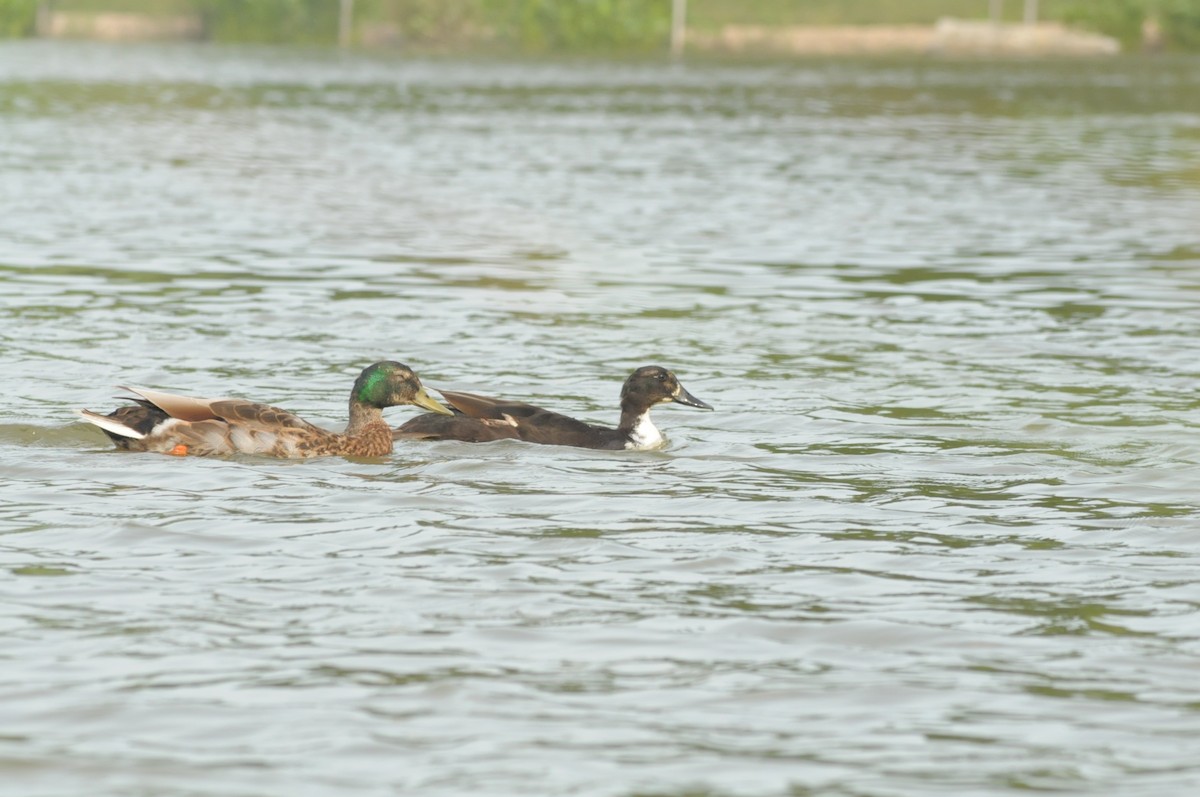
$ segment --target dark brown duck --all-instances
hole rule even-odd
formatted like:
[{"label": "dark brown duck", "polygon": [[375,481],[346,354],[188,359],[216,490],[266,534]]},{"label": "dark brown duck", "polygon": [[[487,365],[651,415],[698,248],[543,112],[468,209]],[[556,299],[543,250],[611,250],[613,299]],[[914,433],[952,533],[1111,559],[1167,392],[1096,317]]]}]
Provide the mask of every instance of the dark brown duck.
[{"label": "dark brown duck", "polygon": [[594,425],[533,405],[452,391],[439,390],[454,411],[454,415],[419,415],[395,430],[395,439],[458,440],[468,442],[483,442],[500,439],[519,439],[531,443],[617,450],[624,449],[645,450],[663,445],[664,437],[650,420],[650,409],[658,404],[672,402],[688,406],[711,410],[711,406],[690,394],[671,371],[658,366],[646,366],[636,370],[624,383],[621,393],[621,417],[617,428]]}]

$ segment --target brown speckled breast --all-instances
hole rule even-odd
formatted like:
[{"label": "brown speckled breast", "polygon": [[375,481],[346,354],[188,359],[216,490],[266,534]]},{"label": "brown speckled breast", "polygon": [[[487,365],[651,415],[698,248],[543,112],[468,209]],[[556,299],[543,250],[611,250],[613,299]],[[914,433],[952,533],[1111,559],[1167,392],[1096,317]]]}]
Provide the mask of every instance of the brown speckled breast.
[{"label": "brown speckled breast", "polygon": [[370,424],[354,437],[344,438],[345,445],[341,451],[335,452],[344,456],[373,457],[385,456],[391,453],[393,449],[393,440],[391,428],[384,422]]}]

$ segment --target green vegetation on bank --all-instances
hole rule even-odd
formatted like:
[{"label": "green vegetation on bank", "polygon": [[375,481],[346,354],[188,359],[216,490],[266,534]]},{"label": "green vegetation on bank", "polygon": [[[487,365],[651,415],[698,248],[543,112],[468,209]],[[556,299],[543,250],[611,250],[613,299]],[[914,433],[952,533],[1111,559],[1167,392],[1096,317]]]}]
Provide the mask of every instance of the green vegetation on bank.
[{"label": "green vegetation on bank", "polygon": [[0,0],[0,36],[11,38],[32,35],[34,31],[37,5],[36,0]]},{"label": "green vegetation on bank", "polygon": [[[485,42],[492,46],[525,51],[653,51],[662,49],[669,32],[671,0],[354,0],[355,30],[361,40],[439,46]],[[217,41],[331,43],[337,39],[339,0],[53,0],[0,0],[0,36],[34,36],[39,4],[64,12],[95,13],[112,11],[157,14],[200,13],[208,36]],[[713,32],[725,25],[928,24],[941,17],[982,18],[988,13],[989,0],[689,0],[689,27]],[[1146,19],[1155,19],[1168,49],[1200,51],[1200,0],[1039,0],[1040,16],[1120,38],[1126,49],[1137,50]],[[1004,19],[1017,21],[1023,12],[1024,0],[1004,0]]]}]

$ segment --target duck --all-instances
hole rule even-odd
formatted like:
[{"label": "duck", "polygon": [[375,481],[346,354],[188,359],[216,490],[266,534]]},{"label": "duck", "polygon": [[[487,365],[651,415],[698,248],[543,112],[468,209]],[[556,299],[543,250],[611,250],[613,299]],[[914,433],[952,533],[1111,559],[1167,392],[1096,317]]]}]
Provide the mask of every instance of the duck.
[{"label": "duck", "polygon": [[638,368],[625,380],[621,392],[621,415],[617,428],[590,424],[550,410],[524,403],[486,397],[468,393],[438,389],[454,414],[422,414],[411,419],[394,431],[396,440],[455,440],[467,442],[485,442],[503,439],[516,439],[532,443],[609,450],[646,450],[659,447],[665,443],[665,438],[650,419],[650,409],[658,404],[671,402],[712,411],[712,406],[694,396],[684,388],[674,373],[664,367],[651,365]]},{"label": "duck", "polygon": [[451,416],[452,411],[427,394],[414,370],[396,361],[379,361],[363,369],[354,384],[349,397],[349,423],[343,433],[332,432],[309,423],[293,413],[267,404],[237,398],[198,398],[135,387],[120,387],[131,394],[133,403],[106,414],[80,409],[81,418],[103,430],[119,449],[177,455],[212,456],[243,454],[293,459],[329,456],[382,457],[393,451],[392,430],[381,415],[384,408],[412,404],[433,412]]}]

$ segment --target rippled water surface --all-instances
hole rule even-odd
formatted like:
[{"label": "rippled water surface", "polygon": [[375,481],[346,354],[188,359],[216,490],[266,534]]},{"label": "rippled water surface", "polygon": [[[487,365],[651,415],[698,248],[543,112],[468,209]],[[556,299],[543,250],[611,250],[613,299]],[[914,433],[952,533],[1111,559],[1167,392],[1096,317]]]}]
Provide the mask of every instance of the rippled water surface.
[{"label": "rippled water surface", "polygon": [[[0,792],[25,795],[798,795],[1191,794],[1200,786],[1200,62],[639,64],[402,60],[321,52],[9,43],[0,48],[0,631]],[[406,443],[386,460],[212,460],[118,453],[73,410],[112,408],[116,383],[267,400],[331,425],[344,421],[346,394],[360,367],[383,357],[409,362],[430,384],[537,401],[595,421],[615,422],[620,381],[637,365],[663,363],[715,413],[665,405],[654,414],[670,445],[650,453],[600,452],[519,444]]]}]

